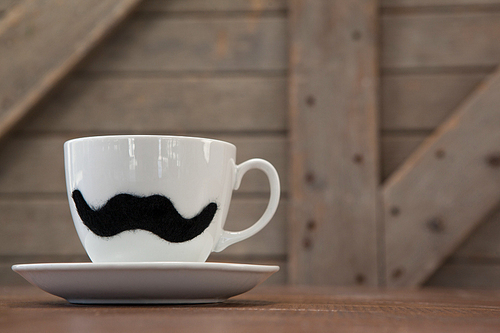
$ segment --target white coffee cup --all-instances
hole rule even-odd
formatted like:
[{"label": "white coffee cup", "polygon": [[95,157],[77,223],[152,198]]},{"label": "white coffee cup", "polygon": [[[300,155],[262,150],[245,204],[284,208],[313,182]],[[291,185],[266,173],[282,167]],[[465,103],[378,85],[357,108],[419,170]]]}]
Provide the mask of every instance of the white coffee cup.
[{"label": "white coffee cup", "polygon": [[[92,262],[142,262],[149,261],[204,262],[211,252],[218,252],[257,233],[271,220],[278,206],[280,193],[279,177],[274,167],[267,161],[260,159],[251,159],[236,166],[236,147],[232,144],[214,139],[174,136],[128,135],[87,137],[70,140],[64,143],[66,183],[71,213],[79,237]],[[223,229],[227,215],[233,190],[238,189],[243,176],[249,169],[260,169],[267,175],[270,185],[270,198],[268,206],[260,219],[250,227],[242,231],[232,232]]]}]

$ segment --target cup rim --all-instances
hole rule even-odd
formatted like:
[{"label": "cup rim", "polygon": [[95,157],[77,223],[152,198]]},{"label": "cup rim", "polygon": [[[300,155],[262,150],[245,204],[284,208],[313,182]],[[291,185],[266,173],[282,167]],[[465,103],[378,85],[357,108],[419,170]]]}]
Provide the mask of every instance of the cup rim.
[{"label": "cup rim", "polygon": [[100,135],[80,137],[75,138],[65,141],[64,145],[79,141],[103,140],[106,139],[112,140],[123,139],[128,139],[132,138],[137,139],[177,139],[197,141],[206,141],[217,142],[229,145],[235,148],[237,147],[229,142],[217,139],[202,137],[175,135],[156,135],[134,134],[129,135],[123,134],[118,135]]}]

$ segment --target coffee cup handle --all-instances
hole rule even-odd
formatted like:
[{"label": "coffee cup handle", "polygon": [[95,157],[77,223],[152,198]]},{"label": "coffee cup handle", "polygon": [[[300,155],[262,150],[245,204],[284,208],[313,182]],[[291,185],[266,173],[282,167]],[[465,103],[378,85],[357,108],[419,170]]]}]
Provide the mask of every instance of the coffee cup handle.
[{"label": "coffee cup handle", "polygon": [[270,199],[267,207],[260,219],[250,227],[241,231],[235,232],[223,230],[222,234],[214,248],[213,252],[219,252],[223,250],[227,247],[233,244],[246,239],[254,235],[264,228],[269,222],[275,213],[279,203],[280,193],[280,183],[278,174],[273,165],[266,160],[255,158],[246,161],[236,166],[236,172],[233,190],[237,190],[245,173],[251,169],[258,169],[264,172],[268,178],[270,186]]}]

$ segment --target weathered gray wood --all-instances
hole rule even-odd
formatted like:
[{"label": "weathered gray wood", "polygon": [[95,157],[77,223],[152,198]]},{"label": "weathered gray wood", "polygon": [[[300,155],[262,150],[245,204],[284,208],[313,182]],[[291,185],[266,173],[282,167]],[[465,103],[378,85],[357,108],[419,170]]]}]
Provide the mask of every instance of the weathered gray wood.
[{"label": "weathered gray wood", "polygon": [[7,141],[5,141],[0,153],[0,193],[22,193],[26,194],[35,193],[65,193],[64,163],[63,156],[63,142],[71,137],[49,137],[37,139],[36,137],[29,138],[14,136]]},{"label": "weathered gray wood", "polygon": [[357,284],[377,285],[377,249],[376,204],[378,179],[377,124],[377,40],[376,27],[377,1],[339,1],[317,0],[308,2],[290,1],[290,82],[289,89],[291,154],[290,191],[289,270],[291,283],[310,284],[350,285]]},{"label": "weathered gray wood", "polygon": [[[8,141],[5,146],[0,152],[0,193],[62,193],[66,192],[64,174],[63,147],[64,141],[75,136],[44,136],[40,137],[34,136],[17,136]],[[287,190],[288,186],[286,175],[288,170],[286,140],[284,136],[269,136],[253,137],[225,136],[217,135],[212,137],[233,142],[238,148],[237,159],[238,163],[251,158],[260,157],[268,160],[276,167],[281,178],[283,192]],[[267,193],[269,189],[268,179],[260,171],[251,171],[244,177],[240,188],[236,193]]]},{"label": "weathered gray wood", "polygon": [[500,168],[498,167],[500,134],[500,113],[498,107],[500,103],[500,73],[496,73],[493,77],[479,87],[471,97],[429,138],[418,148],[398,171],[393,174],[385,184],[382,191],[384,203],[387,280],[388,286],[415,286],[424,282],[457,247],[471,231],[500,200]]},{"label": "weathered gray wood", "polygon": [[19,0],[0,0],[0,13],[3,12],[7,11],[10,7],[12,7],[15,3],[21,1]]},{"label": "weathered gray wood", "polygon": [[282,10],[286,9],[286,0],[212,0],[208,1],[204,0],[146,0],[138,7],[138,11],[170,12],[174,13],[185,12],[216,12],[239,11],[251,11],[278,10]]},{"label": "weathered gray wood", "polygon": [[485,5],[500,4],[500,0],[381,0],[381,4],[382,8],[408,8],[421,7],[444,6],[472,5]]},{"label": "weathered gray wood", "polygon": [[422,15],[392,15],[383,17],[381,24],[382,33],[381,66],[388,68],[393,68],[469,66],[497,66],[500,58],[500,43],[493,42],[500,39],[500,13],[496,12],[479,13],[430,14]]},{"label": "weathered gray wood", "polygon": [[65,132],[72,131],[91,133],[165,133],[221,131],[286,131],[286,81],[284,77],[173,78],[91,78],[71,77],[63,89],[54,94],[48,103],[42,104],[28,121],[23,124],[22,131],[61,131]]},{"label": "weathered gray wood", "polygon": [[[136,17],[112,37],[109,43],[103,46],[86,68],[88,70],[130,70],[151,71],[160,70],[175,71],[257,70],[284,70],[287,66],[286,41],[286,20],[279,17],[243,18],[195,18],[177,19]],[[500,57],[500,46],[490,41],[500,39],[500,14],[494,13],[471,13],[433,14],[410,16],[385,16],[382,21],[382,41],[381,64],[387,68],[400,68],[452,66],[496,66]]]},{"label": "weathered gray wood", "polygon": [[97,51],[85,70],[102,71],[130,70],[135,71],[180,71],[251,70],[285,70],[287,61],[286,46],[286,19],[279,17],[241,18],[201,18],[177,19],[141,17],[137,17],[128,21],[126,26],[115,34]]},{"label": "weathered gray wood", "polygon": [[382,134],[380,142],[381,146],[381,172],[383,181],[388,178],[393,172],[397,170],[418,146],[425,140],[426,136],[425,134],[413,134]]},{"label": "weathered gray wood", "polygon": [[66,255],[80,255],[85,254],[74,227],[70,216],[68,202],[62,195],[60,200],[42,199],[28,200],[4,199],[0,200],[0,255],[47,255],[51,254]]},{"label": "weathered gray wood", "polygon": [[[286,248],[287,230],[286,219],[287,203],[287,199],[281,199],[276,214],[266,227],[257,234],[246,240],[231,246],[224,250],[220,255],[238,257],[252,256],[269,256],[282,257],[286,256],[287,246]],[[249,227],[259,219],[267,206],[268,201],[267,198],[245,198],[233,197],[226,222],[225,230],[239,231]]]},{"label": "weathered gray wood", "polygon": [[[274,165],[279,175],[282,194],[288,192],[289,188],[288,172],[289,168],[289,159],[288,140],[284,135],[276,136],[269,136],[263,135],[252,137],[243,137],[223,135],[216,135],[215,138],[230,142],[236,145],[237,149],[237,164],[252,158],[262,158],[267,160]],[[269,182],[266,176],[261,171],[253,170],[247,173],[241,182],[240,189],[234,193],[249,193],[264,194],[269,192]]]},{"label": "weathered gray wood", "polygon": [[91,0],[82,2],[51,0],[42,1],[22,0],[10,8],[3,19],[0,28],[0,83],[0,139],[8,132],[57,84],[88,54],[90,50],[106,36],[109,31],[125,18],[140,0]]},{"label": "weathered gray wood", "polygon": [[[86,255],[76,233],[69,211],[67,199],[61,194],[60,198],[48,199],[0,199],[0,257],[11,255]],[[227,248],[221,253],[227,257],[245,257],[266,256],[283,257],[286,253],[286,234],[285,221],[286,201],[282,200],[274,218],[263,230],[256,235],[244,241]],[[235,197],[232,201],[227,222],[227,229],[237,231],[245,228],[256,222],[267,206],[267,198],[241,198]]]},{"label": "weathered gray wood", "polygon": [[434,287],[440,287],[462,289],[500,289],[500,264],[482,264],[462,263],[450,264],[446,263],[426,282],[425,286]]},{"label": "weathered gray wood", "polygon": [[457,250],[451,257],[462,260],[464,259],[484,261],[485,260],[500,260],[500,209],[497,208],[477,227]]},{"label": "weathered gray wood", "polygon": [[483,73],[472,73],[468,74],[460,73],[448,74],[418,74],[396,75],[383,75],[381,82],[381,129],[386,130],[433,130],[447,118],[452,112],[479,84],[487,75]]}]

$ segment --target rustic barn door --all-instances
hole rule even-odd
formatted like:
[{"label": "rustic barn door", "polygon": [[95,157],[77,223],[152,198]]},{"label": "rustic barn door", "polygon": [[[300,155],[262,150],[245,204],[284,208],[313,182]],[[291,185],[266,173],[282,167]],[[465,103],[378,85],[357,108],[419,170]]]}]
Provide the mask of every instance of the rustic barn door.
[{"label": "rustic barn door", "polygon": [[[290,281],[296,283],[329,284],[373,284],[393,286],[416,286],[425,283],[429,278],[498,204],[500,199],[500,73],[492,73],[500,58],[498,43],[500,28],[499,3],[495,1],[462,1],[458,7],[448,1],[432,0],[427,1],[385,0],[378,6],[377,1],[311,1],[290,1],[290,93],[291,147],[290,262]],[[381,146],[381,172],[382,182],[378,183],[378,142]],[[448,279],[461,279],[449,273]],[[380,72],[380,85],[376,84]],[[490,223],[489,230],[496,230]]]},{"label": "rustic barn door", "polygon": [[[283,179],[283,199],[275,219],[264,232],[212,258],[216,260],[280,264],[282,268],[274,283],[286,283],[287,270],[290,283],[307,284],[414,286],[425,284],[461,286],[467,278],[478,286],[499,286],[500,277],[500,114],[500,72],[495,72],[500,58],[500,0],[271,0],[164,0],[146,0],[125,25],[100,48],[46,103],[39,104],[37,115],[27,120],[0,153],[0,271],[10,271],[11,261],[45,255],[43,261],[74,256],[84,258],[67,210],[61,148],[63,141],[74,136],[116,133],[153,133],[212,136],[236,143],[241,160],[257,156],[273,161]],[[13,129],[108,33],[134,9],[139,0],[65,1],[0,0],[0,138]],[[234,198],[233,228],[240,229],[259,215],[267,199],[267,182],[251,175]]]}]

